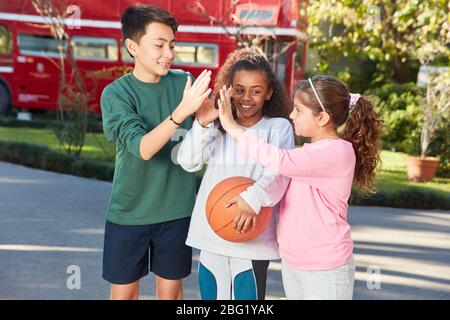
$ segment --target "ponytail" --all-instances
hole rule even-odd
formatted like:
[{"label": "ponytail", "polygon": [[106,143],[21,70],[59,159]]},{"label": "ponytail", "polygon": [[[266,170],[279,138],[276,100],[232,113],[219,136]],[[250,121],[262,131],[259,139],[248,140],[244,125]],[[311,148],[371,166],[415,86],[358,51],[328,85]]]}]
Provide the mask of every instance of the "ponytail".
[{"label": "ponytail", "polygon": [[356,103],[352,109],[346,122],[342,138],[352,143],[356,156],[356,163],[353,182],[358,188],[368,191],[372,190],[375,183],[375,176],[377,165],[381,162],[380,155],[381,147],[380,140],[382,129],[382,120],[380,120],[374,110],[374,106],[367,96],[362,96]]}]

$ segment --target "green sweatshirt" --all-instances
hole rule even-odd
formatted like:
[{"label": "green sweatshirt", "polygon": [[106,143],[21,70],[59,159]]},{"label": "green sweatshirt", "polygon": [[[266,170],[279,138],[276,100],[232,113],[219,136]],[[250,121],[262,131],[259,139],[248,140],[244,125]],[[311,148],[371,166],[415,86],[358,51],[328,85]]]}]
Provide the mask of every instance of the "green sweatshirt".
[{"label": "green sweatshirt", "polygon": [[139,148],[142,137],[166,119],[182,100],[183,93],[188,74],[184,72],[171,70],[166,76],[161,77],[159,83],[146,83],[139,80],[131,73],[119,78],[104,89],[101,98],[101,104],[104,133],[108,141],[116,141],[116,155],[115,170],[112,187],[112,193],[108,205],[106,219],[116,224],[129,225],[140,225],[160,223],[190,216],[195,202],[195,174],[185,172],[175,161],[177,148],[172,149],[180,142],[177,137],[182,129],[189,130],[192,125],[192,119],[188,117],[170,141],[157,153],[150,160],[146,161],[141,158]]}]

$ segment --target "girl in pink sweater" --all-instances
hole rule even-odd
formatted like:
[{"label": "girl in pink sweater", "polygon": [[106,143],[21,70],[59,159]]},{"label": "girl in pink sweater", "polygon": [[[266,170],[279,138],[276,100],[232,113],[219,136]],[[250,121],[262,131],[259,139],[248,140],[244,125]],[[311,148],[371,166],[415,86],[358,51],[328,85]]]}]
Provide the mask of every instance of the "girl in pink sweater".
[{"label": "girl in pink sweater", "polygon": [[251,129],[244,131],[236,123],[232,115],[230,101],[232,90],[224,87],[220,93],[219,110],[220,120],[224,129],[238,141],[238,149],[241,154],[260,163],[269,170],[291,178],[290,184],[280,205],[278,226],[277,231],[282,267],[283,286],[288,299],[352,299],[355,268],[353,258],[353,245],[350,226],[347,221],[348,200],[350,196],[352,183],[363,189],[369,189],[373,186],[376,167],[379,161],[381,126],[382,122],[377,118],[372,104],[367,97],[350,93],[346,84],[333,76],[320,75],[297,83],[294,95],[294,108],[290,116],[293,121],[296,135],[311,138],[311,143],[304,144],[301,148],[288,150],[280,149],[257,138]]}]

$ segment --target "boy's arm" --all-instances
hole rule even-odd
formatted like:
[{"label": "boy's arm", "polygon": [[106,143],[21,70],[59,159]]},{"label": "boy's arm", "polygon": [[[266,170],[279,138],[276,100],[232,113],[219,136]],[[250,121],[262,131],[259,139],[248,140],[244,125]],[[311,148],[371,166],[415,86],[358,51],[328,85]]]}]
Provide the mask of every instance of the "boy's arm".
[{"label": "boy's arm", "polygon": [[210,87],[208,90],[209,83],[211,79],[211,71],[204,70],[191,87],[192,79],[188,77],[185,88],[182,101],[172,113],[172,120],[169,116],[160,124],[148,133],[142,137],[140,144],[140,151],[141,157],[145,160],[151,159],[170,139],[173,134],[181,123],[198,109],[211,92]]},{"label": "boy's arm", "polygon": [[117,103],[119,99],[105,95],[102,99],[102,111],[104,111],[104,130],[106,135],[110,141],[116,139],[120,142],[126,145],[127,149],[144,160],[150,160],[156,153],[160,151],[163,147],[170,139],[173,134],[184,120],[198,109],[203,101],[212,91],[208,88],[211,72],[204,70],[192,86],[191,77],[188,77],[184,91],[183,98],[181,102],[170,116],[149,132],[147,134],[145,125],[142,120],[137,114],[127,113],[127,104],[122,102],[125,106],[124,110],[108,113],[109,109],[114,110],[122,109],[111,104]]}]

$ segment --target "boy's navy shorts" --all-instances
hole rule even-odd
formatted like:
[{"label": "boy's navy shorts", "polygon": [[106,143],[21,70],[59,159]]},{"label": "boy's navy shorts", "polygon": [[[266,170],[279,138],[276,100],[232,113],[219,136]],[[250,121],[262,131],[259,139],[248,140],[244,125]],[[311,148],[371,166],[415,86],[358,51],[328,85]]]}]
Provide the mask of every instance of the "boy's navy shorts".
[{"label": "boy's navy shorts", "polygon": [[189,228],[190,221],[189,217],[171,221],[148,225],[121,225],[106,221],[103,258],[103,278],[109,282],[115,284],[128,284],[136,281],[145,276],[149,273],[149,259],[150,261],[150,271],[163,279],[177,280],[185,278],[191,273],[192,259],[192,248],[185,244]]}]

